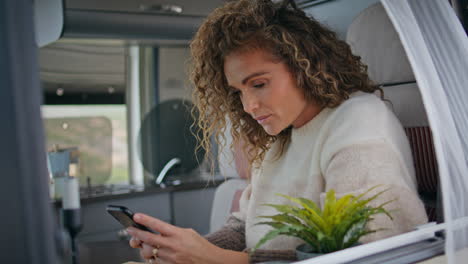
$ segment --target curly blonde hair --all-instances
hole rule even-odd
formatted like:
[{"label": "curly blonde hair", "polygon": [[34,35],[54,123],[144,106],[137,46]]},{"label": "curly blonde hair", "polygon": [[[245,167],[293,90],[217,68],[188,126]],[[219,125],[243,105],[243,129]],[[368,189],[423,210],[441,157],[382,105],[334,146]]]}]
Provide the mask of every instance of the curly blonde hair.
[{"label": "curly blonde hair", "polygon": [[192,59],[190,77],[194,85],[193,95],[194,105],[194,112],[198,112],[197,124],[202,135],[198,147],[206,149],[206,155],[213,161],[210,149],[212,144],[211,138],[215,138],[217,145],[225,146],[226,115],[230,120],[232,137],[234,141],[241,139],[246,142],[251,164],[259,165],[273,142],[278,140],[280,144],[278,156],[281,156],[290,138],[291,126],[274,136],[267,134],[262,127],[248,114],[244,111],[240,98],[229,89],[224,72],[224,60],[229,54],[260,49],[266,51],[279,61],[286,65],[307,100],[318,104],[322,107],[336,107],[349,98],[350,94],[356,91],[372,93],[380,89],[370,81],[367,72],[367,67],[360,61],[360,57],[353,55],[349,46],[343,41],[337,38],[336,34],[297,8],[293,0],[274,3],[269,0],[240,0],[229,2],[213,11],[206,19],[199,29],[190,45]]}]

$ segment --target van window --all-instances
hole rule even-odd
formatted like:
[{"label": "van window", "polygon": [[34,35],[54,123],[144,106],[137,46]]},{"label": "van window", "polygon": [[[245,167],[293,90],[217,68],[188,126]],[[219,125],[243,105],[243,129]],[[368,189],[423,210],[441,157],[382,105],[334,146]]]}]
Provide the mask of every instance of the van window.
[{"label": "van window", "polygon": [[81,186],[93,185],[124,184],[128,184],[129,180],[128,173],[126,110],[126,105],[43,105],[42,112],[45,130],[47,151],[52,151],[57,147],[60,149],[78,147],[79,155],[79,163],[76,175],[79,179]]},{"label": "van window", "polygon": [[128,164],[127,123],[127,107],[125,103],[126,77],[126,51],[124,45],[117,41],[70,40],[64,39],[40,49],[39,54],[40,78],[44,96],[43,100],[42,113],[45,130],[47,151],[53,151],[69,148],[78,148],[79,158],[77,169],[70,173],[78,177],[81,186],[92,186],[129,184]]}]

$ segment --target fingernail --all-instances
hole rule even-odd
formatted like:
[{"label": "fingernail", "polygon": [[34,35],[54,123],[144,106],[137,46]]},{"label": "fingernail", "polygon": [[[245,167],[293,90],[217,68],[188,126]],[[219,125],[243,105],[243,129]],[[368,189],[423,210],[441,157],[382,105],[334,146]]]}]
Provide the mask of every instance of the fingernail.
[{"label": "fingernail", "polygon": [[128,233],[132,235],[133,234],[133,230],[130,228],[128,228],[126,229],[127,233]]},{"label": "fingernail", "polygon": [[142,218],[143,217],[139,214],[136,214],[133,216],[134,220],[141,220]]}]

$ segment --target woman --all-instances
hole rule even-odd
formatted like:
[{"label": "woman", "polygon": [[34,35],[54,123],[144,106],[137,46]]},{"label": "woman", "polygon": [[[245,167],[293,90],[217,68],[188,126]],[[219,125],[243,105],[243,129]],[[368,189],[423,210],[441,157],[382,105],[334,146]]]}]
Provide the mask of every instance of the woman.
[{"label": "woman", "polygon": [[372,229],[381,228],[387,229],[365,237],[362,242],[367,242],[408,231],[427,221],[423,205],[417,195],[411,154],[405,134],[397,119],[382,99],[373,94],[379,89],[372,84],[359,57],[353,55],[348,45],[337,38],[335,34],[307,16],[290,1],[275,3],[265,0],[241,0],[229,2],[209,15],[197,33],[191,45],[193,61],[192,79],[195,85],[194,96],[196,107],[200,114],[199,125],[203,131],[204,138],[200,139],[201,145],[209,151],[211,136],[219,137],[224,131],[226,114],[232,124],[231,132],[235,141],[245,141],[252,167],[252,178],[240,201],[240,211],[233,214],[222,229],[204,238],[190,230],[178,228],[141,214],[137,215],[135,220],[162,233],[158,235],[130,229],[132,247],[141,247],[143,258],[160,263],[243,263],[272,260],[295,260],[294,249],[302,241],[289,237],[277,237],[252,254],[246,254],[269,230],[267,226],[255,226],[259,215],[273,215],[272,209],[261,204],[285,202],[276,193],[309,198],[319,203],[327,190],[334,189],[339,196],[349,193],[360,193],[380,183],[391,188],[376,200],[375,204],[399,198],[385,208],[392,211],[393,221],[379,215],[369,224]]}]

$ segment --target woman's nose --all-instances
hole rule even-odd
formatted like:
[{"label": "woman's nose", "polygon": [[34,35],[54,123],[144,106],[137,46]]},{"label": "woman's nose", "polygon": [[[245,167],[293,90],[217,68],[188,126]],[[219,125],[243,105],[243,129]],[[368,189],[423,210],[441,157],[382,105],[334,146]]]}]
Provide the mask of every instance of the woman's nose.
[{"label": "woman's nose", "polygon": [[253,95],[244,95],[242,99],[243,108],[246,113],[253,114],[259,107],[259,101],[257,97]]}]

